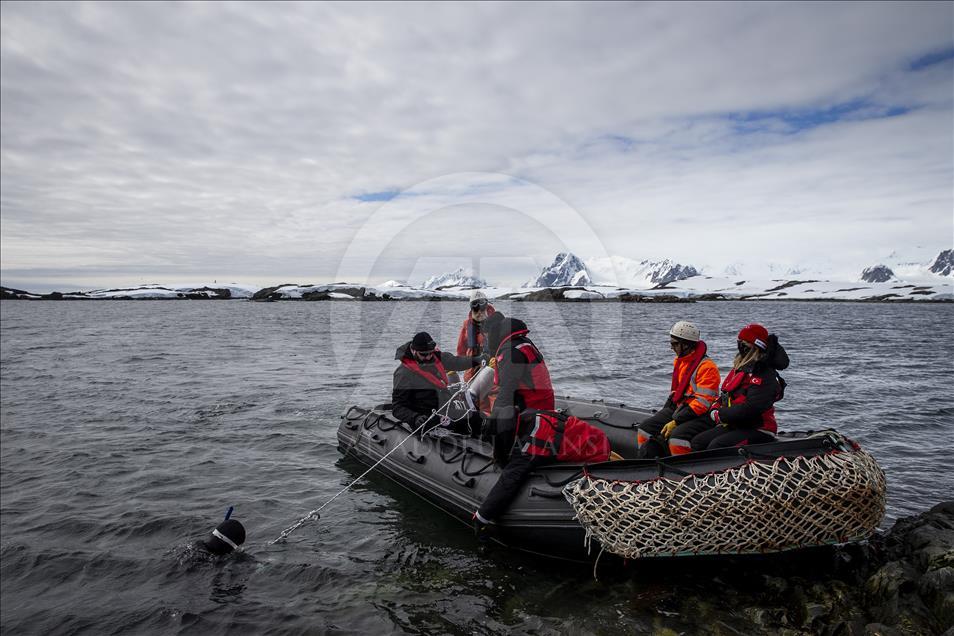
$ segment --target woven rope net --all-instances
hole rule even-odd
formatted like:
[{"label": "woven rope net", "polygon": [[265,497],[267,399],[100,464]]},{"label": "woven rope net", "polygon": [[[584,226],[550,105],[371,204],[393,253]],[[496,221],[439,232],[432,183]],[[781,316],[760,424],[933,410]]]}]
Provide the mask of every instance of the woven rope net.
[{"label": "woven rope net", "polygon": [[596,538],[605,551],[629,558],[690,555],[759,553],[860,540],[870,535],[884,516],[886,487],[884,474],[872,457],[859,449],[808,457],[780,458],[767,462],[750,461],[738,467],[710,474],[686,476],[680,479],[661,478],[640,482],[609,481],[587,475],[567,485],[563,492],[586,531],[587,541]]}]

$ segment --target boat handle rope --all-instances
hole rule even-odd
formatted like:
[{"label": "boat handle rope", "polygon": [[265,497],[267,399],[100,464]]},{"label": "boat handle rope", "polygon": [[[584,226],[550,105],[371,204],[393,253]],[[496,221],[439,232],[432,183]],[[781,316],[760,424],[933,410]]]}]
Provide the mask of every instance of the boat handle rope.
[{"label": "boat handle rope", "polygon": [[457,461],[461,456],[465,454],[465,451],[459,448],[455,443],[451,442],[450,450],[453,452],[446,455],[444,451],[447,444],[444,437],[442,437],[437,439],[437,447],[439,456],[442,461],[448,464],[451,464]]},{"label": "boat handle rope", "polygon": [[481,475],[492,467],[495,463],[493,458],[483,466],[475,471],[471,471],[467,469],[468,458],[479,455],[480,454],[467,447],[464,451],[460,464],[460,472],[467,476],[474,476]]},{"label": "boat handle rope", "polygon": [[[448,410],[454,399],[470,388],[470,380],[461,384],[460,388],[440,407],[433,410],[426,420],[385,454],[363,473],[349,483],[327,501],[281,532],[277,538],[271,541],[266,545],[273,545],[279,542],[285,541],[290,534],[309,521],[320,518],[320,511],[330,504],[370,473],[406,442],[423,429],[434,416],[439,414],[441,409]],[[487,363],[483,361],[481,368]]]},{"label": "boat handle rope", "polygon": [[577,479],[583,475],[585,470],[582,468],[577,471],[571,474],[571,476],[564,479],[555,482],[550,480],[546,473],[544,473],[544,480],[549,486],[554,487],[562,487]]}]

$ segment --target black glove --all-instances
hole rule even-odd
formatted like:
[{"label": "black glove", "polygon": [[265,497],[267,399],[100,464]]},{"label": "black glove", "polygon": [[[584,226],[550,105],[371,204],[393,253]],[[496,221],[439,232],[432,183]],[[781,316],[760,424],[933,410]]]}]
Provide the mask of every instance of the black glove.
[{"label": "black glove", "polygon": [[426,423],[430,416],[421,414],[417,416],[414,421],[415,428],[420,427]]}]

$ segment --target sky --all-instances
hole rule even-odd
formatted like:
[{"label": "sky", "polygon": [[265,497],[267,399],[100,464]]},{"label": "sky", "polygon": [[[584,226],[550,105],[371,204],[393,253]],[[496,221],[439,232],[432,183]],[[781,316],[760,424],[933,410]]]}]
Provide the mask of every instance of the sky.
[{"label": "sky", "polygon": [[936,254],[954,243],[954,3],[700,3],[3,3],[0,36],[0,277],[6,286],[30,289],[215,280],[253,284],[412,281],[464,265],[498,286],[521,284],[562,250],[587,258],[670,259],[714,271],[736,262],[825,268],[854,275],[892,253]]}]

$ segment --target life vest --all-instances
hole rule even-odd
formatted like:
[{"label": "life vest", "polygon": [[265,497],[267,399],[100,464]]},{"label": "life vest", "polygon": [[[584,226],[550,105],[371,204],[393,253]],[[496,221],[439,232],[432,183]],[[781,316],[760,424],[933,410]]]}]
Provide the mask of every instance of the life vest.
[{"label": "life vest", "polygon": [[[590,463],[608,461],[610,454],[610,443],[605,433],[589,423],[574,416],[568,416],[552,411],[526,411],[519,420],[533,426],[526,441],[521,449],[523,453],[535,456],[551,457],[561,462]],[[520,425],[518,422],[518,439]]]},{"label": "life vest", "polygon": [[[481,331],[477,323],[469,313],[460,330],[457,345],[457,356],[476,356],[481,354],[486,343],[486,334]],[[495,394],[482,401],[480,407],[483,412],[489,413],[492,407]],[[470,380],[479,369],[468,369],[462,374],[465,381]],[[487,305],[487,318],[494,315],[496,311],[492,305]]]},{"label": "life vest", "polygon": [[[458,339],[457,346],[457,356],[473,356],[482,354],[482,348],[486,343],[486,335],[480,331],[478,324],[473,319],[469,313],[461,328]],[[487,318],[493,316],[496,312],[492,305],[487,305]]]},{"label": "life vest", "polygon": [[[745,402],[748,388],[753,385],[761,385],[763,381],[762,377],[755,376],[749,371],[732,369],[726,377],[721,386],[722,394],[719,399],[720,405],[727,407],[741,404]],[[777,426],[774,405],[761,414],[761,423],[760,428],[772,433],[777,433]],[[781,395],[777,393],[774,401],[779,401]]]},{"label": "life vest", "polygon": [[719,371],[715,364],[706,356],[707,348],[703,341],[699,341],[692,353],[675,359],[671,387],[672,392],[671,399],[677,407],[683,403],[687,403],[694,413],[701,416],[706,413],[718,397],[719,377]]},{"label": "life vest", "polygon": [[[555,406],[553,389],[550,377],[542,355],[532,342],[528,340],[514,346],[527,358],[530,369],[530,379],[529,383],[523,378],[518,382],[516,393],[522,400],[524,409],[547,410],[553,410]],[[497,363],[494,369],[494,384],[499,387],[499,378],[498,369],[505,356],[501,352],[502,347],[513,338],[528,334],[529,330],[520,330],[512,333],[503,340],[497,348],[496,357]]]},{"label": "life vest", "polygon": [[435,350],[434,364],[438,373],[436,375],[421,367],[419,363],[414,358],[402,357],[401,364],[439,389],[448,389],[449,381],[445,369],[442,363],[439,350]]}]

